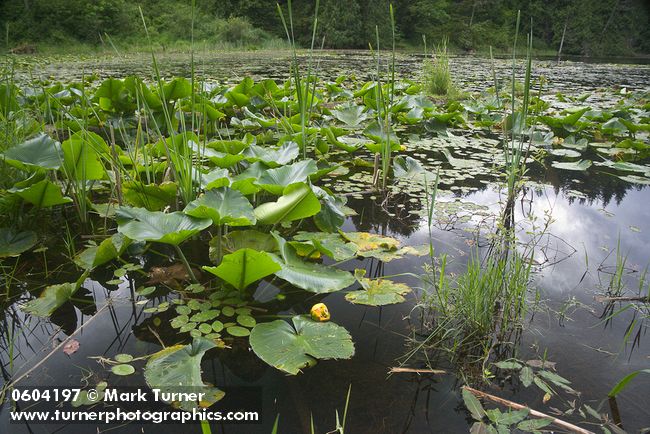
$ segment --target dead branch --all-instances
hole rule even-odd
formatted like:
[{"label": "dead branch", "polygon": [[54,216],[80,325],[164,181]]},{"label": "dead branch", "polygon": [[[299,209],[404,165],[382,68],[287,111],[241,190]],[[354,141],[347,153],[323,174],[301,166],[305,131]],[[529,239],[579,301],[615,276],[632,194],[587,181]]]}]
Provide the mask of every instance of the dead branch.
[{"label": "dead branch", "polygon": [[549,415],[529,408],[529,407],[504,399],[472,388],[468,386],[463,386],[463,388],[478,397],[489,400],[515,410],[519,410],[528,409],[530,415],[540,418],[545,418],[551,420],[553,424],[573,432],[583,434],[596,434],[593,432],[582,428]]}]

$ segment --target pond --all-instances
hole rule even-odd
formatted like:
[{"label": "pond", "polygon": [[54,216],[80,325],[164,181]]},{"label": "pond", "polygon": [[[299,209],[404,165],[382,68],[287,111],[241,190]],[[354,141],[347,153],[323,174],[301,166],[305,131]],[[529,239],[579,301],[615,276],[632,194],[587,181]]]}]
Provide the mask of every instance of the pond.
[{"label": "pond", "polygon": [[[638,375],[617,397],[615,411],[606,395],[625,375],[650,367],[647,304],[626,301],[610,302],[605,297],[648,295],[644,269],[650,264],[650,215],[648,115],[650,65],[532,61],[534,103],[540,126],[531,136],[525,178],[511,211],[519,246],[527,250],[532,266],[526,312],[504,355],[494,355],[470,374],[458,368],[471,361],[447,359],[444,351],[421,343],[430,334],[429,310],[420,308],[432,290],[421,278],[431,258],[426,254],[357,255],[343,262],[323,255],[322,263],[347,271],[366,270],[366,278],[387,278],[411,287],[404,303],[375,306],[350,303],[347,292],[305,292],[271,276],[255,284],[254,299],[232,302],[260,323],[308,313],[314,303],[326,303],[334,323],[346,329],[354,343],[354,356],[322,361],[294,376],[268,365],[252,351],[247,338],[223,338],[228,347],[207,352],[201,363],[203,382],[227,391],[225,400],[215,406],[260,406],[263,423],[214,425],[212,433],[270,433],[279,414],[279,432],[310,432],[311,421],[319,433],[336,428],[336,411],[342,417],[350,387],[345,433],[468,432],[474,422],[459,389],[464,383],[600,433],[614,417],[628,433],[650,427],[650,375]],[[327,162],[344,166],[347,170],[327,169],[314,184],[346,197],[349,210],[340,229],[345,233],[372,233],[398,240],[401,246],[433,246],[437,259],[446,254],[449,275],[462,275],[476,254],[484,258],[492,247],[508,192],[504,189],[502,136],[493,103],[494,73],[507,96],[513,60],[451,57],[451,76],[468,97],[453,105],[436,97],[423,101],[407,89],[422,76],[422,56],[399,54],[397,64],[398,96],[412,106],[395,113],[393,130],[404,149],[396,148],[407,167],[401,177],[390,178],[384,193],[373,189],[373,131],[362,133],[376,115],[365,109],[351,117],[330,114],[314,116],[320,128],[331,122],[347,131],[331,131],[336,142],[354,149],[327,145]],[[188,343],[192,340],[173,326],[180,289],[188,279],[172,243],[158,243],[97,267],[83,277],[77,294],[45,317],[27,314],[24,307],[44,286],[76,281],[83,273],[67,258],[79,253],[90,240],[100,244],[107,237],[97,234],[110,218],[98,207],[86,225],[80,224],[73,208],[46,215],[38,249],[2,261],[4,296],[0,355],[4,385],[19,378],[18,387],[89,388],[103,381],[116,388],[147,387],[144,357],[171,345]],[[26,97],[61,82],[59,99],[76,97],[68,85],[90,77],[89,89],[108,79],[135,75],[154,83],[149,55],[128,55],[123,57],[19,59],[15,67],[15,81]],[[256,83],[272,78],[280,85],[289,77],[290,53],[212,53],[197,54],[195,79],[213,94],[213,103],[248,76]],[[314,58],[325,109],[345,109],[348,101],[372,105],[359,89],[375,80],[376,64],[372,53],[324,51]],[[246,133],[263,135],[265,130],[281,131],[280,120],[271,118],[268,111],[246,112],[254,100],[226,114],[243,120],[211,131],[222,140],[243,140]],[[569,392],[549,379],[554,394],[523,386],[515,369],[493,363],[515,360],[534,368],[545,368],[570,382]],[[8,402],[0,409],[0,433],[89,432],[89,425],[10,422]],[[203,284],[214,276],[199,266],[210,265],[206,234],[184,242],[182,250]],[[170,53],[157,56],[162,78],[191,77],[187,55]],[[102,431],[176,433],[180,425],[133,423],[98,427]],[[123,376],[111,372],[116,354],[134,355],[135,374]],[[91,112],[73,111],[71,102],[55,121],[57,129],[72,128],[71,118],[93,119]],[[427,198],[438,173],[439,183],[430,225]],[[389,372],[395,368],[440,369],[447,373]],[[115,134],[133,139],[135,130],[115,123]],[[104,190],[93,193],[102,204],[112,200],[113,194]],[[520,60],[515,75],[519,82],[526,78]],[[58,346],[72,334],[76,347]],[[568,119],[584,106],[582,121]],[[59,402],[38,405],[39,409],[56,409]],[[184,430],[200,432],[197,422]],[[276,195],[291,194],[281,187]],[[407,165],[416,159],[417,171]],[[586,169],[574,167],[589,160]],[[284,229],[275,220],[273,230]],[[383,66],[391,55],[382,54]],[[180,272],[169,269],[180,263]]]}]

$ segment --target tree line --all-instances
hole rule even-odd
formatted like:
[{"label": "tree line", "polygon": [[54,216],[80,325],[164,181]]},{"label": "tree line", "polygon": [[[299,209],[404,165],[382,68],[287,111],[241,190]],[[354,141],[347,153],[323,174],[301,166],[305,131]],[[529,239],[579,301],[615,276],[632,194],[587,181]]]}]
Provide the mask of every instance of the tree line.
[{"label": "tree line", "polygon": [[[563,52],[568,54],[598,56],[650,54],[650,3],[643,0],[319,0],[317,43],[329,48],[366,48],[371,44],[375,46],[378,32],[380,49],[391,43],[391,21],[388,4],[393,4],[398,46],[422,47],[423,34],[431,44],[447,38],[451,47],[460,51],[480,51],[488,48],[507,49],[513,39],[517,10],[521,11],[523,31],[528,31],[532,22],[535,48],[552,51],[557,50],[564,36]],[[143,25],[137,5],[142,6],[147,24],[156,39],[172,41],[189,39],[192,13],[191,0],[143,0],[136,2],[125,0],[8,0],[0,8],[0,13],[6,28],[6,44],[46,41],[101,43],[103,33],[121,42],[143,37]],[[254,45],[270,38],[285,38],[285,31],[273,0],[195,0],[195,40],[238,42]],[[296,40],[305,47],[311,42],[316,0],[292,0],[292,13]],[[280,0],[280,4],[288,20],[287,0]]]}]

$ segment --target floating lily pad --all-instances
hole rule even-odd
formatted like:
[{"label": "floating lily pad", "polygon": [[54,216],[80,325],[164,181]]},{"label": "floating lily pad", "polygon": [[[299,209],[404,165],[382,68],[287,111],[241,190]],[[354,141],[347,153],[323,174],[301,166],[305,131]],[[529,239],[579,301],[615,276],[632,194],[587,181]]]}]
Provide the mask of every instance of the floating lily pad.
[{"label": "floating lily pad", "polygon": [[358,280],[363,289],[358,291],[349,292],[345,298],[352,303],[357,304],[361,304],[373,306],[380,306],[401,303],[405,301],[404,295],[412,291],[407,285],[395,282],[385,279],[377,279],[359,278]]},{"label": "floating lily pad", "polygon": [[174,406],[187,411],[200,407],[208,407],[223,398],[225,393],[217,388],[204,384],[201,375],[201,360],[207,351],[218,346],[206,338],[196,337],[190,345],[177,345],[165,348],[149,358],[144,370],[144,376],[147,383],[151,388],[159,389],[163,392],[184,392],[205,393],[204,399],[199,403],[184,401],[169,402]]},{"label": "floating lily pad", "polygon": [[231,326],[226,328],[226,331],[231,335],[235,337],[245,337],[250,335],[250,331],[246,328],[239,326]]},{"label": "floating lily pad", "polygon": [[566,170],[580,171],[584,171],[588,169],[592,164],[592,160],[581,160],[573,162],[553,162],[552,165],[555,168]]},{"label": "floating lily pad", "polygon": [[645,177],[634,175],[627,175],[625,176],[617,176],[621,179],[628,182],[636,184],[650,185],[650,177]]},{"label": "floating lily pad", "polygon": [[115,374],[121,376],[126,376],[131,375],[135,373],[135,369],[132,365],[126,364],[118,364],[120,365],[115,365],[111,367],[111,371]]},{"label": "floating lily pad", "polygon": [[256,320],[252,317],[248,315],[238,315],[237,320],[237,322],[241,325],[245,327],[252,328],[256,325]]},{"label": "floating lily pad", "polygon": [[270,365],[289,374],[296,375],[302,370],[315,365],[318,359],[348,359],[354,355],[354,345],[349,333],[346,329],[331,322],[316,322],[304,316],[293,316],[291,324],[283,320],[277,320],[272,322],[257,324],[251,333],[249,340],[252,348],[256,355]]},{"label": "floating lily pad", "polygon": [[114,360],[120,363],[128,363],[132,361],[133,360],[133,356],[129,354],[125,354],[124,353],[120,354],[116,354],[118,355],[114,356]]}]

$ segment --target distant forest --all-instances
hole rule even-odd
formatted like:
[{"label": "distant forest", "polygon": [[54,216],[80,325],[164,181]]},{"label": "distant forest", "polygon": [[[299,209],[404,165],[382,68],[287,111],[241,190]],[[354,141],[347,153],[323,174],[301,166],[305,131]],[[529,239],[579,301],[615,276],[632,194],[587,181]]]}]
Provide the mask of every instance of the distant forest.
[{"label": "distant forest", "polygon": [[[376,45],[375,27],[379,30],[381,48],[385,48],[391,39],[389,3],[393,3],[397,32],[397,42],[400,47],[421,47],[423,34],[431,45],[447,37],[451,48],[458,51],[482,51],[491,46],[498,50],[507,50],[512,40],[517,11],[521,9],[523,30],[528,30],[532,19],[535,47],[540,50],[556,51],[565,33],[563,53],[588,56],[645,55],[650,54],[650,2],[644,0],[406,0],[320,0],[318,46],[323,41],[326,48],[367,48],[369,43]],[[0,23],[3,27],[4,45],[9,48],[25,44],[46,45],[75,44],[98,45],[111,40],[126,47],[130,44],[143,43],[144,29],[138,7],[142,7],[150,33],[156,43],[169,44],[189,40],[192,15],[191,0],[5,0],[0,6]],[[195,41],[228,43],[246,48],[260,47],[270,41],[284,39],[284,30],[274,0],[196,0],[195,21]],[[316,0],[293,0],[293,13],[296,39],[305,47],[310,41]],[[279,3],[287,14],[287,4],[285,0]]]}]

